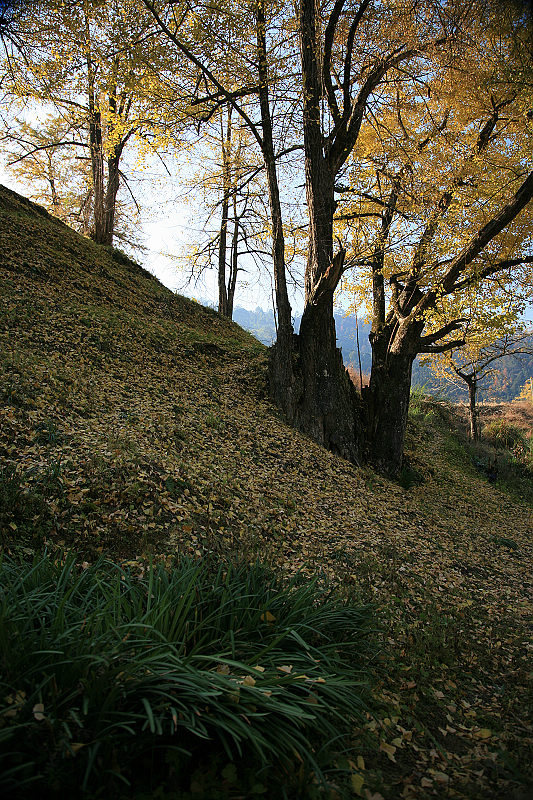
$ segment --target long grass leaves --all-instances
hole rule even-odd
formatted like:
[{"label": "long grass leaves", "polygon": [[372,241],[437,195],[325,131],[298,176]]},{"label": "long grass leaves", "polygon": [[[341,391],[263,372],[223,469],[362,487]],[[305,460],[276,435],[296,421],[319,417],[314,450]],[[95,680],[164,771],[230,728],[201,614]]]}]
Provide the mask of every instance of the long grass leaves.
[{"label": "long grass leaves", "polygon": [[200,750],[231,761],[244,757],[263,767],[273,765],[279,773],[296,761],[321,781],[322,777],[315,753],[325,740],[334,738],[362,708],[363,687],[357,675],[359,656],[368,641],[370,616],[368,608],[349,605],[317,580],[282,582],[261,564],[239,565],[181,559],[171,571],[153,566],[140,578],[118,565],[103,560],[83,570],[71,554],[60,562],[43,555],[29,566],[4,558],[0,565],[0,785],[6,793],[28,789],[53,795],[78,786],[88,795],[113,784],[136,781],[147,760],[160,764],[151,780],[164,782],[169,773],[167,752],[179,753],[182,780]]}]

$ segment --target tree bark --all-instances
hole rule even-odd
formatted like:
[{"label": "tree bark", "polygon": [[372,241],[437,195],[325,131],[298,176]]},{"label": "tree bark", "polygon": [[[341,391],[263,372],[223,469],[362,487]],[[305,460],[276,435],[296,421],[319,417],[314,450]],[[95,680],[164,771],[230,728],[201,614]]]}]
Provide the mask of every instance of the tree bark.
[{"label": "tree bark", "polygon": [[105,243],[104,194],[104,165],[101,120],[101,115],[96,106],[94,87],[90,86],[89,93],[89,137],[92,181],[93,185],[94,221],[93,239],[98,243]]},{"label": "tree bark", "polygon": [[227,239],[227,231],[229,207],[229,190],[224,185],[223,195],[221,220],[219,241],[218,264],[218,312],[224,316],[232,316],[228,314],[228,301],[226,285],[226,261]]},{"label": "tree bark", "polygon": [[309,249],[305,280],[305,305],[299,332],[299,372],[301,380],[301,393],[295,416],[296,426],[329,449],[358,464],[361,459],[361,448],[357,393],[343,365],[341,353],[336,347],[336,335],[333,311],[333,295],[342,274],[345,251],[341,249],[333,256],[333,219],[336,206],[334,196],[335,172],[327,160],[321,126],[320,105],[322,91],[320,78],[316,24],[316,10],[314,0],[303,0],[301,7],[300,25],[302,70],[304,84],[303,117],[306,189],[306,196],[309,215]]},{"label": "tree bark", "polygon": [[238,250],[239,236],[240,220],[237,211],[236,197],[234,194],[233,213],[233,221],[234,225],[231,252],[230,274],[228,282],[227,293],[227,316],[231,319],[233,315],[234,301],[238,269]]},{"label": "tree bark", "polygon": [[262,143],[261,147],[266,171],[272,227],[272,249],[277,317],[277,340],[271,350],[270,365],[270,386],[272,397],[289,421],[293,421],[296,401],[293,362],[293,336],[292,313],[287,290],[285,263],[285,250],[282,211],[280,200],[269,98],[269,86],[266,35],[265,0],[258,0],[256,8],[256,27],[259,85],[259,96],[261,116]]},{"label": "tree bark", "polygon": [[228,310],[228,294],[226,284],[227,231],[228,227],[230,192],[230,157],[232,125],[231,105],[227,112],[227,126],[225,132],[222,116],[221,120],[221,146],[223,194],[222,203],[218,258],[218,291],[219,295],[218,306],[218,312],[222,315],[231,317],[233,313]]},{"label": "tree bark", "polygon": [[480,437],[479,434],[478,416],[477,403],[477,380],[475,376],[472,376],[470,380],[467,381],[469,394],[469,412],[470,434],[471,441],[478,442]]},{"label": "tree bark", "polygon": [[394,477],[401,470],[410,396],[413,357],[393,355],[387,362],[382,362],[379,368],[372,366],[369,401],[369,423],[367,435],[369,461],[382,473]]},{"label": "tree bark", "polygon": [[372,350],[372,364],[370,384],[363,394],[366,406],[366,452],[368,460],[382,473],[395,478],[401,470],[410,398],[412,367],[417,351],[417,345],[422,324],[411,322],[403,332],[396,321],[392,319],[370,333],[370,339]]},{"label": "tree bark", "polygon": [[107,160],[107,168],[108,172],[103,213],[104,227],[101,244],[112,246],[113,242],[114,234],[116,211],[116,200],[120,183],[120,174],[119,167],[120,157],[117,153],[113,153]]},{"label": "tree bark", "polygon": [[333,312],[333,292],[324,292],[316,303],[305,305],[298,338],[299,358],[299,378],[301,382],[301,393],[294,420],[296,427],[330,450],[355,463],[360,463],[362,452],[360,433],[359,415],[361,407],[356,390],[344,366],[340,349],[336,348],[336,336]]}]

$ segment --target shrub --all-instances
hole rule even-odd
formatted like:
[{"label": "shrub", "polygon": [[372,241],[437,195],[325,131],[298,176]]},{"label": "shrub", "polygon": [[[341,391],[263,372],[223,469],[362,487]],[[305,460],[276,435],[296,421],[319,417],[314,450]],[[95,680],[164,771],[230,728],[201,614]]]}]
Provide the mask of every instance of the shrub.
[{"label": "shrub", "polygon": [[60,563],[45,555],[28,566],[5,557],[0,564],[0,788],[5,795],[50,797],[74,791],[90,797],[117,789],[120,783],[148,791],[172,779],[174,789],[188,788],[194,765],[204,752],[221,769],[229,762],[269,767],[269,776],[278,775],[295,761],[321,780],[316,754],[321,739],[337,739],[349,720],[362,711],[362,685],[356,677],[357,660],[369,641],[370,609],[347,604],[318,581],[281,580],[261,564],[249,566],[180,559],[171,571],[157,566],[138,573],[104,560],[83,569],[71,554]]}]

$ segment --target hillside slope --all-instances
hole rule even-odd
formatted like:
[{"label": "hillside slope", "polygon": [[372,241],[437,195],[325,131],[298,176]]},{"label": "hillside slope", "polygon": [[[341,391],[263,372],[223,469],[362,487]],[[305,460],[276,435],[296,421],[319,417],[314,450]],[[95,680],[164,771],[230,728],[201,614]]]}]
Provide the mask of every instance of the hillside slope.
[{"label": "hillside slope", "polygon": [[[283,423],[267,398],[266,349],[235,324],[163,287],[156,279],[120,253],[97,247],[10,190],[0,188],[0,398],[0,527],[4,549],[73,546],[88,560],[101,551],[126,560],[149,554],[166,557],[174,553],[232,552],[268,558],[286,569],[323,570],[348,590],[377,600],[385,627],[379,697],[387,711],[360,733],[366,760],[365,784],[390,798],[431,796],[496,797],[521,790],[531,731],[526,705],[527,622],[531,609],[532,510],[492,485],[475,469],[460,442],[450,434],[446,419],[435,412],[419,418],[410,431],[409,458],[423,482],[406,489],[337,458]],[[396,741],[388,753],[372,742]]]}]

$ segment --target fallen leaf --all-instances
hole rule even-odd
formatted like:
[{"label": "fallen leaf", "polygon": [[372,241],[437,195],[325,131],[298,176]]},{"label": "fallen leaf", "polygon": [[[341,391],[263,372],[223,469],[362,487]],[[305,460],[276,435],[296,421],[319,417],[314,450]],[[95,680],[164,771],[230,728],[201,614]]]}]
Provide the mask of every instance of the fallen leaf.
[{"label": "fallen leaf", "polygon": [[359,773],[352,773],[351,780],[352,789],[355,794],[362,796],[362,789],[364,782],[364,777]]},{"label": "fallen leaf", "polygon": [[395,762],[396,760],[394,756],[396,749],[396,747],[385,742],[381,741],[380,744],[380,750],[386,753],[387,757],[392,761]]}]

